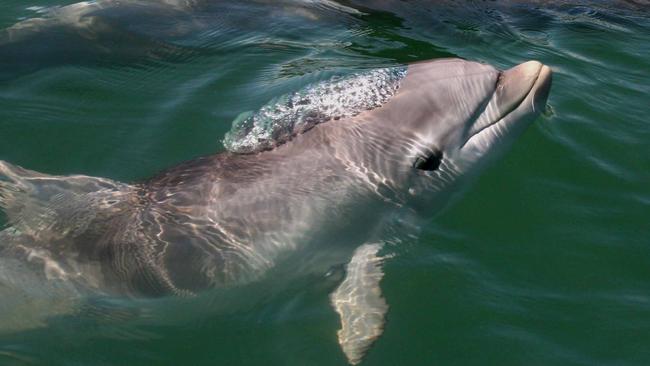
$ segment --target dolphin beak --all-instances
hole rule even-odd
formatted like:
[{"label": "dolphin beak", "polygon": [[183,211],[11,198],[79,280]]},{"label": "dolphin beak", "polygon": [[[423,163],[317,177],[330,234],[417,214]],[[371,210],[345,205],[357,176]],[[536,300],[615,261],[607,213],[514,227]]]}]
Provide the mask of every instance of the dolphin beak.
[{"label": "dolphin beak", "polygon": [[551,68],[543,64],[536,81],[531,91],[533,93],[533,110],[542,112],[545,107],[550,91],[552,82],[552,72]]},{"label": "dolphin beak", "polygon": [[474,136],[502,121],[506,116],[517,109],[525,102],[526,105],[522,112],[526,110],[534,114],[539,113],[545,108],[546,101],[550,91],[552,75],[551,68],[536,61],[528,61],[500,73],[497,80],[495,91],[484,112],[475,123],[471,126],[466,143]]},{"label": "dolphin beak", "polygon": [[497,104],[498,114],[504,116],[509,113],[522,103],[522,102],[529,94],[534,93],[533,104],[533,108],[536,112],[541,109],[545,103],[550,89],[551,81],[551,69],[537,61],[528,61],[512,68],[501,73],[495,93]]},{"label": "dolphin beak", "polygon": [[492,97],[486,108],[487,113],[474,124],[471,129],[469,135],[470,137],[491,126],[498,122],[507,115],[519,107],[530,95],[531,109],[533,113],[539,113],[544,109],[549,92],[551,89],[551,68],[537,61],[528,61],[500,73],[496,84],[496,88]]}]

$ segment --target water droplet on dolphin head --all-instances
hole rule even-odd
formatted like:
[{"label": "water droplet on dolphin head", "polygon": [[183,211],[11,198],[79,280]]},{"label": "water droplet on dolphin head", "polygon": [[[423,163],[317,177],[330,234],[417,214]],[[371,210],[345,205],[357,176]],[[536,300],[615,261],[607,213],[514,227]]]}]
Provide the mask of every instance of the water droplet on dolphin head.
[{"label": "water droplet on dolphin head", "polygon": [[357,115],[363,111],[376,108],[384,104],[396,93],[400,82],[406,74],[406,66],[398,67],[384,68],[361,72],[345,76],[335,76],[325,81],[309,85],[298,91],[275,98],[255,112],[246,112],[239,115],[233,122],[231,130],[226,134],[223,143],[227,150],[237,153],[251,153],[270,149],[289,140],[294,136],[304,132],[321,123]]}]

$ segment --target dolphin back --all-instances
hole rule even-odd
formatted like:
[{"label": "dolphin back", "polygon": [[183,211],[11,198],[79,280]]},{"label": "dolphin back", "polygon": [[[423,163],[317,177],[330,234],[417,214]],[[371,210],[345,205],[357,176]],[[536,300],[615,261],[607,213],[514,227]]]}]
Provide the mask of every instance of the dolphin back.
[{"label": "dolphin back", "polygon": [[[126,264],[116,253],[106,253],[112,247],[99,240],[110,234],[105,227],[133,216],[131,208],[136,187],[106,179],[80,175],[66,176],[53,176],[28,170],[0,161],[0,208],[4,216],[5,227],[0,233],[0,257],[5,261],[16,261],[24,264],[22,272],[30,271],[48,281],[62,281],[71,285],[83,283],[83,288],[99,288],[112,276],[106,266],[99,258],[106,257],[109,270],[118,263]],[[0,285],[12,288],[12,284],[3,280],[11,276],[0,276]]]},{"label": "dolphin back", "polygon": [[[168,205],[160,205],[147,185],[130,185],[103,178],[82,175],[56,176],[35,172],[0,161],[0,211],[4,214],[5,228],[0,233],[0,258],[17,260],[46,280],[62,280],[70,283],[80,290],[98,293],[153,297],[168,295],[189,296],[202,289],[232,282],[229,277],[241,278],[250,262],[240,252],[223,244],[223,234],[208,223],[197,219]],[[12,285],[3,283],[0,275],[0,287]],[[203,228],[198,234],[197,227]]]},{"label": "dolphin back", "polygon": [[29,235],[41,240],[55,239],[79,234],[87,230],[91,223],[99,218],[108,218],[126,208],[126,201],[133,191],[133,187],[107,179],[79,175],[63,177],[47,175],[25,169],[0,161],[0,207],[6,216],[7,223],[24,235]]}]

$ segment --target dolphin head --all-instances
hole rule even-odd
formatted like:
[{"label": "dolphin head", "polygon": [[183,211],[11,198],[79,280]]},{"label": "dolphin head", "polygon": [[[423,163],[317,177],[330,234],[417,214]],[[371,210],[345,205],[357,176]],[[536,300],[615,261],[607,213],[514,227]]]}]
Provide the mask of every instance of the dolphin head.
[{"label": "dolphin head", "polygon": [[414,204],[431,213],[438,212],[431,206],[446,204],[455,192],[459,191],[491,161],[503,153],[545,107],[551,84],[551,69],[536,61],[526,62],[505,71],[500,71],[488,65],[460,60],[439,60],[410,65],[406,76],[402,81],[399,91],[379,113],[385,114],[378,119],[391,124],[391,128],[397,131],[391,138],[391,152],[401,151],[401,167],[392,171],[391,178]]},{"label": "dolphin head", "polygon": [[[425,213],[435,213],[459,191],[491,161],[502,153],[544,108],[551,84],[551,69],[534,60],[501,72],[490,65],[456,59],[444,59],[417,63],[402,67],[380,69],[345,78],[328,80],[273,100],[254,113],[244,113],[233,122],[233,127],[224,140],[227,149],[236,153],[256,153],[266,150],[275,150],[277,154],[304,158],[324,164],[333,157],[346,166],[346,170],[362,177],[362,181],[386,201],[412,203],[412,207],[422,207]],[[280,149],[276,147],[304,133],[303,137]],[[313,156],[304,152],[314,150]]]}]

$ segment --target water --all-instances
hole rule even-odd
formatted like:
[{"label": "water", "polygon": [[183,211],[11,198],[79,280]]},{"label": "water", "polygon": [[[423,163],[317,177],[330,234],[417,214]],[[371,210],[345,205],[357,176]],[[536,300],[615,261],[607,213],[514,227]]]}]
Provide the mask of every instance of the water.
[{"label": "water", "polygon": [[[222,138],[240,112],[256,110],[273,98],[335,75],[431,58],[457,56],[506,68],[530,58],[554,67],[554,84],[545,116],[527,131],[507,157],[488,170],[460,202],[425,226],[418,237],[403,237],[396,256],[386,263],[382,288],[390,307],[386,329],[364,360],[367,365],[419,364],[572,365],[598,364],[643,365],[650,363],[650,147],[649,105],[650,85],[650,13],[642,2],[553,3],[519,2],[403,2],[387,0],[371,4],[224,2],[194,14],[176,13],[118,12],[105,19],[122,30],[104,38],[69,35],[30,44],[26,59],[17,50],[0,56],[0,159],[50,174],[80,173],[132,182],[190,158],[223,151]],[[155,309],[168,315],[169,321],[137,323],[153,305],[148,302],[100,304],[93,322],[62,315],[46,327],[0,337],[0,364],[114,365],[187,364],[252,365],[332,365],[345,363],[335,338],[339,323],[326,295],[336,287],[336,280],[308,279],[309,283],[270,296],[263,302],[223,316],[204,311],[210,304],[156,303]],[[60,0],[4,1],[0,6],[0,28],[10,27],[21,19],[36,17],[43,8],[73,3]],[[177,314],[199,310],[194,318]]]}]

